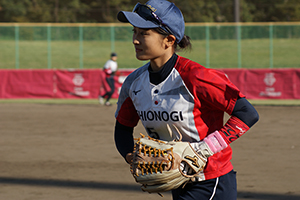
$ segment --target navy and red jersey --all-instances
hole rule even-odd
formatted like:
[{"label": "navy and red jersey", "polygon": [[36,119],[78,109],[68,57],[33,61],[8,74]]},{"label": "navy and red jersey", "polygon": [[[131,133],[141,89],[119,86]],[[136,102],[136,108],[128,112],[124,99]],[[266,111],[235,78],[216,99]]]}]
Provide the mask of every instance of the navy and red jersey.
[{"label": "navy and red jersey", "polygon": [[[209,134],[222,128],[224,124],[224,112],[231,114],[238,98],[244,97],[237,87],[229,80],[225,74],[217,70],[206,68],[199,64],[183,57],[178,56],[175,64],[166,78],[158,84],[151,83],[149,76],[149,63],[137,69],[128,76],[122,86],[118,101],[118,105],[115,116],[119,123],[131,127],[135,127],[140,119],[149,136],[159,139],[167,141],[178,139],[182,136],[182,141],[195,142],[203,140]],[[230,161],[232,156],[232,149],[228,144],[228,147],[208,158],[207,164],[204,170],[198,175],[206,179],[210,179],[218,177],[230,172],[233,168]],[[180,133],[174,128],[170,134],[167,128],[167,124],[176,126]]]}]

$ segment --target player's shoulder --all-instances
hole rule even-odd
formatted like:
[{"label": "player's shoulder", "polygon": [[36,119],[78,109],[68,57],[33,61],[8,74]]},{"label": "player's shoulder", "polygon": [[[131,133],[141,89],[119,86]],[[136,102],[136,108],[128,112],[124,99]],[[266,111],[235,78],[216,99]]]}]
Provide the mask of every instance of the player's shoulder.
[{"label": "player's shoulder", "polygon": [[106,63],[110,65],[114,65],[118,63],[117,62],[112,60],[108,60]]},{"label": "player's shoulder", "polygon": [[200,79],[210,79],[213,77],[217,77],[221,76],[221,77],[225,75],[222,71],[215,69],[211,68],[207,68],[204,66],[198,63],[187,58],[186,58],[179,56],[178,59],[177,63],[176,68],[182,76],[185,76],[187,80]]},{"label": "player's shoulder", "polygon": [[178,71],[182,71],[182,72],[194,70],[205,70],[206,68],[200,64],[194,61],[184,57],[180,56],[179,55],[176,63],[176,66],[175,66]]},{"label": "player's shoulder", "polygon": [[200,73],[201,74],[206,72],[208,70],[204,66],[196,62],[184,57],[178,56],[178,58],[175,67],[180,74],[186,76],[193,77],[195,75]]},{"label": "player's shoulder", "polygon": [[126,78],[122,86],[123,87],[127,87],[129,88],[131,84],[141,76],[141,74],[142,74],[146,71],[148,70],[149,64],[148,62],[147,64],[143,65],[143,66],[138,68],[129,74]]},{"label": "player's shoulder", "polygon": [[107,60],[104,65],[104,68],[108,68],[111,64],[111,61],[113,60]]},{"label": "player's shoulder", "polygon": [[143,73],[148,70],[149,64],[148,62],[147,64],[143,65],[143,66],[136,69],[131,73],[129,74],[126,80],[129,81],[133,81]]}]

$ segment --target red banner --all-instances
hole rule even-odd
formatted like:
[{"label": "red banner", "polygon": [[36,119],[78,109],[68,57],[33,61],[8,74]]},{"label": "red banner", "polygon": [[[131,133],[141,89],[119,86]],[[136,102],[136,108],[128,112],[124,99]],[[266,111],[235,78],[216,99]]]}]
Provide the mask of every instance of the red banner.
[{"label": "red banner", "polygon": [[242,70],[235,69],[233,70],[227,69],[223,70],[228,76],[233,83],[246,95],[248,99],[300,99],[300,70],[298,69],[250,69],[240,69]]},{"label": "red banner", "polygon": [[268,98],[275,99],[294,99],[297,95],[294,89],[294,82],[300,81],[298,76],[298,80],[294,79],[295,70],[258,70],[252,71],[252,70],[247,72],[247,76],[245,78],[245,85],[247,86],[246,90],[247,94],[246,94],[248,98],[253,99],[264,99]]},{"label": "red banner", "polygon": [[[0,70],[0,98],[87,98],[92,99],[104,94],[105,92],[110,90],[106,82],[104,72],[99,69],[88,69],[86,70]],[[237,87],[246,95],[248,99],[300,99],[300,69],[224,69],[222,70]],[[123,82],[128,75],[133,71],[132,69],[124,70],[120,69],[115,77],[115,91],[112,98],[117,98]]]},{"label": "red banner", "polygon": [[100,85],[103,82],[100,70],[57,70],[55,73],[55,97],[58,98],[97,98],[99,93]]},{"label": "red banner", "polygon": [[0,70],[0,79],[1,89],[0,98],[53,98],[53,88],[54,84],[53,79],[54,70]]}]

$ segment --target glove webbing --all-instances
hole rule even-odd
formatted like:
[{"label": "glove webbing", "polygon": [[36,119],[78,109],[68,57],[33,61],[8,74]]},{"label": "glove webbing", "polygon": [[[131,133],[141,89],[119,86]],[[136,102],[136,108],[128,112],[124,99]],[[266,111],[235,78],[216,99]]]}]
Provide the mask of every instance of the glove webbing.
[{"label": "glove webbing", "polygon": [[[137,167],[141,172],[142,175],[147,174],[151,174],[160,172],[161,174],[165,169],[165,168],[171,164],[171,167],[167,167],[170,168],[173,166],[174,155],[173,152],[173,148],[165,149],[163,150],[154,148],[147,146],[140,142],[140,138],[138,138],[136,144],[134,145],[134,149],[133,153],[134,153],[138,150],[137,149],[138,146],[142,148],[138,148],[139,154],[144,154],[144,156],[153,157],[163,157],[167,156],[167,160],[162,160],[160,163],[159,161],[155,162],[156,161],[150,162],[139,162],[137,166]],[[165,142],[155,139],[152,138],[148,136],[148,139],[156,141],[161,143],[165,143]],[[135,175],[139,177],[139,175],[136,171]],[[133,170],[131,165],[131,173],[133,173]],[[142,138],[145,137],[143,134],[141,134]]]}]

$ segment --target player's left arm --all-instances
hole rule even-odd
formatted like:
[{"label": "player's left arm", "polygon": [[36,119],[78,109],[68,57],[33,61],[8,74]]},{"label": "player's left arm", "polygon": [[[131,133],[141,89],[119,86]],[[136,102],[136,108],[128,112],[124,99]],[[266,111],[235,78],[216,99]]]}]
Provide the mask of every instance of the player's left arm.
[{"label": "player's left arm", "polygon": [[206,152],[208,148],[210,153],[206,155],[208,157],[226,148],[229,144],[237,139],[250,129],[258,120],[259,116],[255,108],[244,98],[239,98],[236,102],[233,110],[231,116],[223,127],[219,130],[217,130],[210,134],[202,141],[198,143],[194,143],[193,146],[197,151],[204,151]]},{"label": "player's left arm", "polygon": [[224,126],[219,130],[215,131],[213,134],[214,135],[220,134],[227,144],[229,144],[237,139],[245,133],[259,120],[259,116],[255,108],[244,98],[239,98],[236,102],[232,114],[231,112],[231,116]]}]

